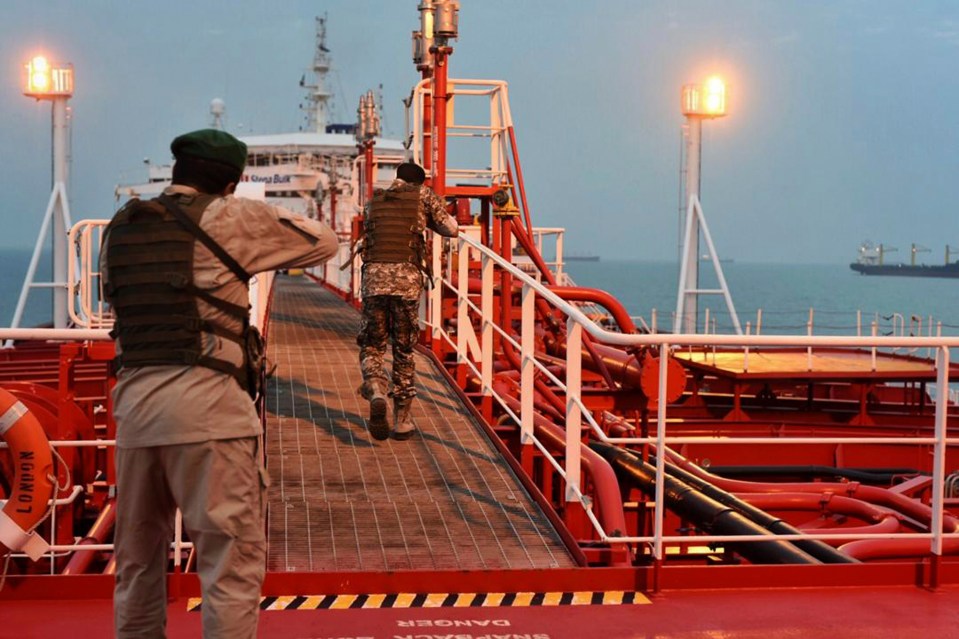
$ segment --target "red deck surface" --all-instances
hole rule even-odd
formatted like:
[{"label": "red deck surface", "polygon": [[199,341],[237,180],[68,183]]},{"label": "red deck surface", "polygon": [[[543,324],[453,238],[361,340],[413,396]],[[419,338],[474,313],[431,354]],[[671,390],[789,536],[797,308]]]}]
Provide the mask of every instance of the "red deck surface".
[{"label": "red deck surface", "polygon": [[[959,588],[951,587],[931,591],[915,588],[716,590],[666,592],[645,605],[479,608],[432,608],[360,610],[308,610],[266,611],[261,614],[259,637],[302,639],[476,639],[483,638],[576,639],[596,637],[611,639],[659,638],[664,639],[877,639],[935,639],[959,636]],[[92,638],[112,636],[111,603],[102,599],[61,601],[0,601],[0,638],[40,639],[82,636]],[[200,613],[187,611],[187,600],[179,599],[169,605],[168,638],[200,637]]]}]

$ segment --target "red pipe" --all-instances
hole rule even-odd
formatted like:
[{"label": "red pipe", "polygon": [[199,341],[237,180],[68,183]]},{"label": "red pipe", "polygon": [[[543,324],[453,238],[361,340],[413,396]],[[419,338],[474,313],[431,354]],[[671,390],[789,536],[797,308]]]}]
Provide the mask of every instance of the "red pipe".
[{"label": "red pipe", "polygon": [[[723,478],[709,473],[679,454],[667,448],[667,455],[673,463],[689,472],[730,492],[739,493],[775,493],[792,492],[831,493],[853,497],[875,504],[886,506],[918,522],[927,528],[931,528],[932,516],[932,509],[927,505],[886,489],[872,486],[865,486],[857,482],[787,482],[783,483],[753,482]],[[950,533],[959,532],[959,520],[947,513],[943,513],[943,532]]]},{"label": "red pipe", "polygon": [[[590,476],[595,490],[595,503],[598,507],[598,518],[609,535],[625,535],[627,530],[620,489],[614,470],[604,458],[587,446],[581,444],[581,460],[583,468]],[[542,443],[553,451],[565,454],[566,436],[565,430],[538,414],[534,414],[535,433]],[[511,409],[518,414],[521,409],[520,400],[513,396],[510,385],[501,380],[494,380],[493,385],[495,392],[500,395]],[[629,564],[628,558],[624,563]]]},{"label": "red pipe", "polygon": [[804,492],[802,493],[749,493],[735,495],[741,499],[763,510],[817,511],[838,513],[851,516],[864,521],[877,522],[895,514],[890,510],[858,499],[831,494],[826,495]]},{"label": "red pipe", "polygon": [[[423,155],[422,160],[425,171],[430,175],[432,166],[432,97],[430,92],[425,92],[423,102],[422,124],[423,138]],[[422,69],[422,78],[425,80],[431,78],[431,69],[427,66]]]},{"label": "red pipe", "polygon": [[[103,544],[113,530],[116,520],[116,504],[115,499],[108,499],[102,509],[87,535],[77,543],[80,545]],[[68,575],[84,574],[99,551],[89,550],[76,550],[61,574]]]},{"label": "red pipe", "polygon": [[556,286],[555,276],[548,267],[532,241],[531,236],[527,234],[520,224],[517,218],[511,218],[514,235],[528,256],[532,259],[549,286]]},{"label": "red pipe", "polygon": [[[869,521],[874,523],[862,526],[821,527],[809,530],[818,534],[891,534],[901,531],[900,517],[887,508],[876,506],[860,500],[836,495],[824,496],[811,493],[773,493],[769,494],[744,494],[737,497],[758,508],[765,510],[778,510],[824,512],[848,515],[863,521]],[[837,546],[845,542],[825,539],[823,541]]]},{"label": "red pipe", "polygon": [[531,222],[531,218],[527,201],[523,177],[516,142],[514,127],[511,125],[507,128],[514,163],[516,167],[516,174],[525,222],[530,237],[531,237],[533,228]]},{"label": "red pipe", "polygon": [[575,286],[573,287],[550,285],[549,289],[563,299],[569,301],[590,302],[604,307],[611,315],[622,333],[627,334],[633,334],[638,332],[635,325],[627,311],[619,301],[609,293],[600,289]]},{"label": "red pipe", "polygon": [[373,150],[374,142],[371,140],[364,142],[365,167],[366,179],[365,198],[365,203],[370,203],[373,198],[374,183],[375,183],[374,175]]},{"label": "red pipe", "polygon": [[[850,542],[838,547],[837,550],[861,561],[873,559],[898,559],[924,557],[930,554],[931,545],[929,540],[921,539],[895,539],[893,540],[862,540]],[[959,539],[943,539],[942,550],[942,555],[959,555]]]},{"label": "red pipe", "polygon": [[445,197],[446,191],[446,155],[447,129],[448,77],[448,58],[453,48],[446,46],[438,46],[433,48],[434,57],[433,78],[433,127],[435,131],[434,145],[435,161],[432,166],[432,190],[441,198]]}]

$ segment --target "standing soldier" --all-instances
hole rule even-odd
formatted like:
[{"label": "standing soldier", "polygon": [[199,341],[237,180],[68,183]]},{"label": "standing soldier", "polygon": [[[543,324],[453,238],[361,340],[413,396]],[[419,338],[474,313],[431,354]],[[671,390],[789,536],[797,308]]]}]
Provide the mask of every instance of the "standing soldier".
[{"label": "standing soldier", "polygon": [[[387,396],[392,395],[394,412],[393,438],[399,440],[409,439],[416,430],[410,418],[411,405],[416,394],[413,350],[418,334],[418,307],[424,284],[424,277],[428,277],[424,231],[428,228],[447,237],[454,237],[458,232],[457,220],[447,214],[444,201],[425,185],[425,172],[418,164],[406,162],[397,167],[396,178],[386,190],[377,190],[364,213],[363,265],[361,290],[362,298],[362,323],[358,340],[363,381],[360,392],[370,403],[369,431],[374,439],[385,440],[391,435],[387,415]],[[384,366],[387,337],[393,342],[392,391]]]},{"label": "standing soldier", "polygon": [[204,638],[252,639],[256,633],[266,551],[264,524],[266,477],[258,447],[261,425],[251,394],[249,343],[258,337],[249,326],[249,278],[257,272],[315,265],[331,257],[338,249],[335,235],[326,225],[264,202],[231,196],[248,159],[246,145],[223,131],[207,129],[181,135],[170,144],[175,160],[171,185],[154,201],[131,200],[116,214],[106,230],[100,260],[106,298],[114,308],[118,372],[112,400],[117,428],[116,462],[118,493],[115,552],[117,566],[114,605],[116,637],[164,637],[167,605],[166,577],[175,508],[182,510],[184,526],[196,548],[203,600],[202,619]]}]

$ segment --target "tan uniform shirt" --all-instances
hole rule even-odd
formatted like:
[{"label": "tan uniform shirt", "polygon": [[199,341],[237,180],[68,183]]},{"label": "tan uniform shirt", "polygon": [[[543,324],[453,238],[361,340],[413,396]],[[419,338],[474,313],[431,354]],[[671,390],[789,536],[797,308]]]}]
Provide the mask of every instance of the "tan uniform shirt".
[{"label": "tan uniform shirt", "polygon": [[[113,392],[114,414],[118,426],[117,445],[122,448],[183,444],[209,440],[256,436],[261,432],[260,420],[249,397],[232,376],[201,366],[164,365],[121,369]],[[316,265],[330,258],[337,250],[337,237],[325,224],[260,201],[228,196],[214,201],[204,212],[199,225],[249,273]],[[219,298],[243,306],[248,305],[248,288],[204,245],[197,240],[194,245],[194,284]],[[240,364],[243,357],[239,344],[205,332],[203,348],[206,354]],[[240,322],[199,300],[200,316],[240,331]],[[196,193],[191,187],[176,185],[165,190],[168,195]],[[107,274],[106,248],[101,251],[101,272]],[[104,237],[104,248],[110,238]]]}]

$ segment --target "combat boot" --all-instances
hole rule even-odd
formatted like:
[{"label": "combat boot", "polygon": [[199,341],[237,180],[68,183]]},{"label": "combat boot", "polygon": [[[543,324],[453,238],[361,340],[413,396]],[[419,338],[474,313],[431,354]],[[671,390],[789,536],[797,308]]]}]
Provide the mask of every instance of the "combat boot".
[{"label": "combat boot", "polygon": [[392,432],[393,439],[400,441],[407,440],[416,434],[416,428],[410,417],[412,398],[404,398],[400,399],[394,398],[394,428]]},{"label": "combat boot", "polygon": [[387,415],[387,395],[381,384],[374,383],[370,385],[369,399],[370,405],[370,414],[368,422],[369,431],[372,437],[377,440],[385,440],[389,438],[390,432],[390,427]]}]

